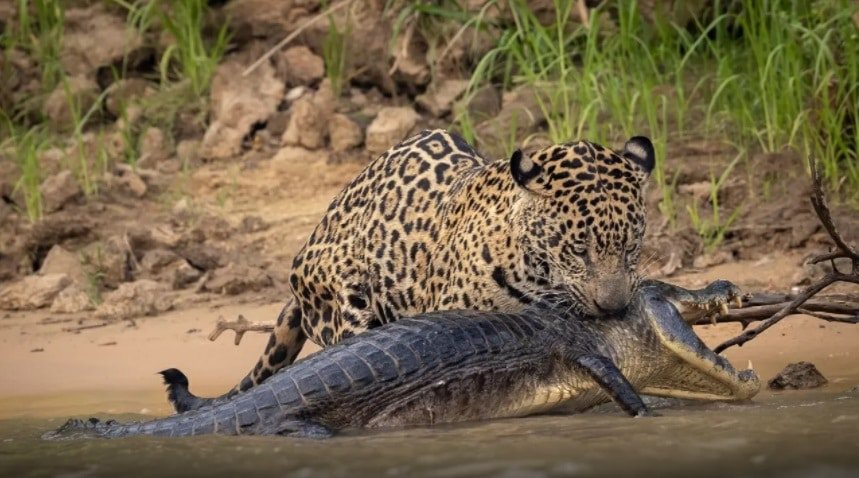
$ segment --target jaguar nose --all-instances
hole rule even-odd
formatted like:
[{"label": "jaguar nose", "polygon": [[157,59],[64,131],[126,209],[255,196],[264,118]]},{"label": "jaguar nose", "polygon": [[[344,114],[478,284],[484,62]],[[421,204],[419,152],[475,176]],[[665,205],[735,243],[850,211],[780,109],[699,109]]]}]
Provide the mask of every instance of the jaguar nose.
[{"label": "jaguar nose", "polygon": [[594,300],[594,306],[600,317],[621,317],[626,314],[629,304],[629,298],[619,295],[612,294],[605,297],[601,297]]}]

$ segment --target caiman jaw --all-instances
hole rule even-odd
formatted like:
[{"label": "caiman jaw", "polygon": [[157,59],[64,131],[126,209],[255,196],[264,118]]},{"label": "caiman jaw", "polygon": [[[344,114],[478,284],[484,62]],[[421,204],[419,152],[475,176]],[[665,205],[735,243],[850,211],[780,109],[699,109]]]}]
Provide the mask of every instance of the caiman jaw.
[{"label": "caiman jaw", "polygon": [[678,313],[670,303],[657,297],[652,296],[644,301],[643,314],[650,322],[661,344],[675,359],[668,362],[663,371],[650,385],[642,389],[641,393],[678,398],[739,401],[748,399],[756,395],[760,389],[760,379],[749,364],[749,370],[737,372],[725,358],[714,353],[701,341],[688,324],[680,320],[664,320]]}]

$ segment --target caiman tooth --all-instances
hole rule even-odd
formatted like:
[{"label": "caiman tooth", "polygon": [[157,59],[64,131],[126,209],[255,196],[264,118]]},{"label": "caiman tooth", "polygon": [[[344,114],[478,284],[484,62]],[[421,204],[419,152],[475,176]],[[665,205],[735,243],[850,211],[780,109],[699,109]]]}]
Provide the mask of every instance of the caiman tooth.
[{"label": "caiman tooth", "polygon": [[728,304],[723,302],[719,304],[721,314],[724,316],[728,315],[729,311],[728,310]]},{"label": "caiman tooth", "polygon": [[718,315],[714,313],[710,315],[710,321],[712,325],[717,325],[717,321]]},{"label": "caiman tooth", "polygon": [[737,296],[735,299],[735,304],[737,308],[742,308],[743,305],[741,296]]},{"label": "caiman tooth", "polygon": [[748,369],[750,370],[754,370],[753,365],[751,360],[749,358],[748,363]]}]

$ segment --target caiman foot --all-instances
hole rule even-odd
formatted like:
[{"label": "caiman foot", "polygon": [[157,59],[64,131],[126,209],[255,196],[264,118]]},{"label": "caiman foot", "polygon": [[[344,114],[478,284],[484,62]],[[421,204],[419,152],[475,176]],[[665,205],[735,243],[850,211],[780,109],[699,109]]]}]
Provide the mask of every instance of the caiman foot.
[{"label": "caiman foot", "polygon": [[742,293],[739,287],[726,280],[717,280],[700,289],[690,290],[656,280],[649,280],[644,282],[643,287],[655,291],[658,295],[672,303],[679,311],[687,323],[693,324],[705,317],[710,317],[711,323],[715,324],[719,315],[728,315],[728,305],[733,304],[738,307],[742,307]]}]

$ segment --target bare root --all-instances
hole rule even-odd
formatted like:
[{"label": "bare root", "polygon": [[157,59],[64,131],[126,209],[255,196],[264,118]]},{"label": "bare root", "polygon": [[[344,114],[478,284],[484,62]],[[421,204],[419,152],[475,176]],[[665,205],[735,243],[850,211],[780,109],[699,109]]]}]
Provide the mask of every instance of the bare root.
[{"label": "bare root", "polygon": [[[836,320],[842,322],[857,323],[859,317],[856,308],[839,310],[834,305],[828,310],[819,308],[815,310],[812,303],[807,305],[810,299],[835,282],[845,282],[859,284],[859,252],[842,238],[833,221],[822,186],[820,171],[816,160],[811,161],[813,188],[811,203],[819,219],[835,245],[836,250],[815,256],[809,262],[813,264],[830,260],[832,271],[787,302],[780,305],[778,309],[754,328],[749,329],[715,347],[714,352],[719,353],[732,346],[741,346],[751,340],[789,315],[806,314],[826,320]],[[851,270],[847,272],[840,271],[834,261],[841,258],[851,259]],[[744,318],[740,321],[755,319]],[[742,312],[742,309],[734,312]]]}]

